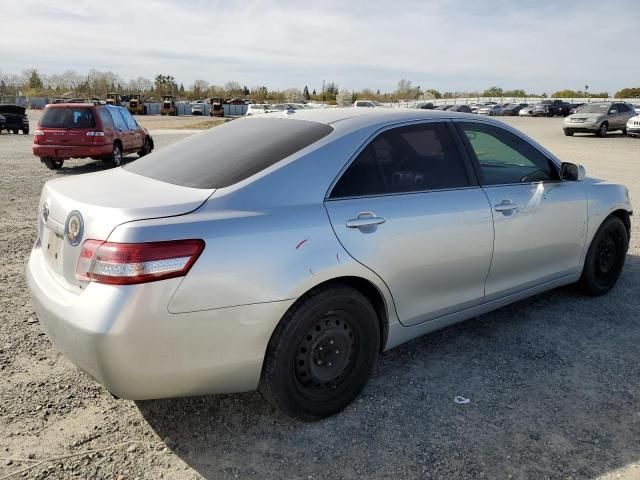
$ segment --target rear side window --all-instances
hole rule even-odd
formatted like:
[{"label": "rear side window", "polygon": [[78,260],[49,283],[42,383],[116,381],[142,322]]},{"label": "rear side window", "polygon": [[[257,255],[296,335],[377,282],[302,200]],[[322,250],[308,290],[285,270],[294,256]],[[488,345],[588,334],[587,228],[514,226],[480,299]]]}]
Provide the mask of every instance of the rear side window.
[{"label": "rear side window", "polygon": [[57,107],[46,109],[39,123],[40,127],[49,128],[82,129],[86,129],[95,128],[95,120],[91,109],[79,107]]},{"label": "rear side window", "polygon": [[101,121],[103,126],[103,128],[113,128],[113,121],[110,115],[107,111],[103,109],[99,109],[98,112]]},{"label": "rear side window", "polygon": [[132,172],[161,181],[193,188],[223,188],[239,182],[263,170],[328,135],[334,129],[329,125],[311,121],[277,118],[250,118],[232,121],[171,145],[131,163],[123,167]]},{"label": "rear side window", "polygon": [[128,110],[127,110],[123,108],[119,109],[120,112],[124,118],[129,130],[134,130],[138,128],[138,124],[137,123]]},{"label": "rear side window", "polygon": [[447,189],[466,187],[470,185],[464,164],[446,125],[441,123],[432,123],[391,129],[382,133],[369,144],[350,165],[336,184],[331,194],[331,198],[338,198]]},{"label": "rear side window", "polygon": [[120,131],[127,131],[128,129],[127,125],[124,119],[117,108],[113,107],[108,109],[111,116],[114,124],[116,128]]}]

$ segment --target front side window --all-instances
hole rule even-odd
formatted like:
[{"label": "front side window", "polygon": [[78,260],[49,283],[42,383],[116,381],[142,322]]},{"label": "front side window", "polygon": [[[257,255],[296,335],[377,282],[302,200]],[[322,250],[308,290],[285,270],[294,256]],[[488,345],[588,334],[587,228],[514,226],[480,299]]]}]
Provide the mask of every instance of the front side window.
[{"label": "front side window", "polygon": [[459,124],[464,135],[470,146],[472,152],[477,159],[481,173],[481,180],[483,185],[494,185],[524,183],[555,180],[559,178],[555,167],[551,161],[534,146],[505,129],[486,124],[465,122]]},{"label": "front side window", "polygon": [[446,125],[441,122],[396,128],[385,131],[372,140],[351,164],[337,182],[331,193],[331,198],[339,198],[435,190],[468,187],[470,183],[461,157]]}]

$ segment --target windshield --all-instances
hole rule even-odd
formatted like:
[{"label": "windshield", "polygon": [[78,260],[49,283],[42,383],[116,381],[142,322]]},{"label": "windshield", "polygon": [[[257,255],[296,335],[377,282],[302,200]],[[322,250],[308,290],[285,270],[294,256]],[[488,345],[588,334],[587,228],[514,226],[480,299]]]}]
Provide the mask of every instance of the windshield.
[{"label": "windshield", "polygon": [[611,104],[605,103],[594,103],[585,105],[579,109],[579,113],[593,113],[606,114],[611,106]]},{"label": "windshield", "polygon": [[95,128],[95,121],[91,109],[78,107],[56,107],[46,109],[42,116],[39,125],[45,128],[85,129]]},{"label": "windshield", "polygon": [[276,118],[266,118],[250,117],[246,119],[238,119],[171,145],[127,165],[124,168],[134,173],[165,182],[188,187],[209,189],[226,187],[239,182],[263,170],[328,135],[334,129],[329,125],[311,121]]}]

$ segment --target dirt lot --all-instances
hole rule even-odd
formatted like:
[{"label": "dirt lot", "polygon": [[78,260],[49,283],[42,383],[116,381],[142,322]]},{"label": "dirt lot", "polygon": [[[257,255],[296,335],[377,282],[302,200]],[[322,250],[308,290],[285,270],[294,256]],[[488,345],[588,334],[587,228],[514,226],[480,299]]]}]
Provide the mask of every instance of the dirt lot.
[{"label": "dirt lot", "polygon": [[[454,479],[489,478],[555,479],[610,478],[640,479],[640,238],[636,226],[624,272],[617,287],[607,297],[586,298],[567,288],[544,294],[411,342],[383,355],[373,378],[357,402],[340,415],[311,425],[289,420],[266,404],[258,393],[140,402],[114,400],[102,387],[80,372],[54,349],[42,331],[31,308],[23,276],[24,264],[36,236],[36,206],[43,183],[56,176],[79,174],[106,168],[98,162],[71,161],[57,173],[46,170],[30,153],[31,136],[0,135],[0,259],[0,479],[52,456],[76,455],[40,464],[15,478],[182,479],[253,478],[435,478]],[[515,118],[506,120],[530,134],[565,160],[583,163],[590,175],[626,183],[634,200],[640,199],[640,141],[614,134],[605,139],[581,136],[563,137],[560,119]],[[157,135],[157,149],[185,137],[187,133]],[[471,399],[465,406],[453,402],[456,394]]]}]

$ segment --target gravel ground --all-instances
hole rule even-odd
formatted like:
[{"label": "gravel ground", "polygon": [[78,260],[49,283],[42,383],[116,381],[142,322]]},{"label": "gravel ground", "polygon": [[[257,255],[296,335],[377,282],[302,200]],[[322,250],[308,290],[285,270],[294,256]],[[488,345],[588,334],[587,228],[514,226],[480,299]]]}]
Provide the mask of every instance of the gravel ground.
[{"label": "gravel ground", "polygon": [[[31,136],[0,135],[0,260],[0,480],[15,472],[15,478],[179,479],[256,478],[444,478],[448,479],[489,478],[558,479],[607,478],[640,479],[640,324],[640,238],[635,228],[625,269],[617,287],[604,298],[585,298],[569,287],[544,294],[413,341],[381,356],[376,372],[360,398],[341,415],[313,424],[297,423],[274,410],[256,393],[138,402],[116,400],[57,352],[42,331],[31,308],[23,274],[24,264],[36,236],[36,207],[43,182],[60,175],[73,175],[106,168],[98,162],[70,161],[60,172],[47,171],[30,153]],[[559,119],[512,118],[507,120],[567,160],[585,164],[588,174],[626,183],[634,199],[640,199],[640,141],[613,134],[607,139],[579,136],[563,137]],[[167,134],[156,136],[157,149],[187,136]],[[67,456],[42,463],[25,473],[18,472],[47,458]],[[457,394],[470,399],[468,405],[453,402]]]}]

